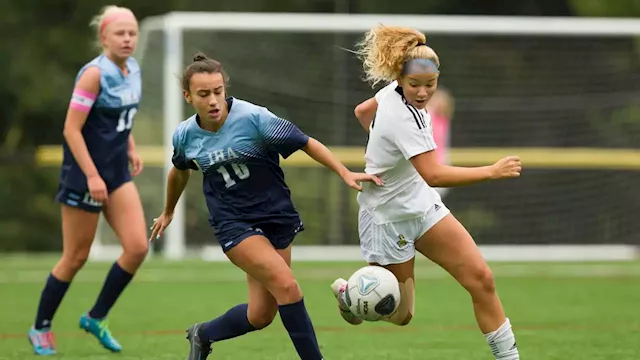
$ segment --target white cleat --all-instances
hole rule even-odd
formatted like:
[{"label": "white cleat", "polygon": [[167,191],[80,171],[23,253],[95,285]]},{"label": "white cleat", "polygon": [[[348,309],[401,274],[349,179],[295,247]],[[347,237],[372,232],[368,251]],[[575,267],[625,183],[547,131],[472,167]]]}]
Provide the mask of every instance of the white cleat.
[{"label": "white cleat", "polygon": [[336,298],[338,303],[340,314],[345,321],[353,325],[357,325],[362,324],[363,320],[359,318],[350,311],[348,306],[344,302],[344,292],[346,289],[348,282],[340,277],[334,281],[331,287]]}]

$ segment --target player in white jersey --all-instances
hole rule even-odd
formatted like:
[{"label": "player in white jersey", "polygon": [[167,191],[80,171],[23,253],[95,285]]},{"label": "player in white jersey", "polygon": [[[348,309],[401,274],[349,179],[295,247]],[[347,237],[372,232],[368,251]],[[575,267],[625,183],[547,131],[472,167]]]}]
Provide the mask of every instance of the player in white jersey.
[{"label": "player in white jersey", "polygon": [[[377,187],[365,185],[357,198],[360,205],[359,222],[360,241],[363,257],[369,264],[383,266],[395,274],[400,284],[401,302],[397,311],[384,320],[399,325],[407,325],[414,315],[414,262],[416,250],[449,272],[470,293],[477,322],[497,360],[518,360],[519,356],[514,335],[497,294],[491,271],[470,234],[449,211],[433,187],[446,187],[461,186],[486,180],[519,177],[522,166],[518,157],[506,157],[489,166],[469,168],[449,166],[438,161],[429,115],[424,109],[437,88],[440,64],[438,56],[426,43],[426,36],[420,32],[409,28],[380,26],[369,31],[358,45],[358,54],[362,57],[367,80],[375,84],[382,81],[389,83],[372,98],[365,101],[356,108],[355,112],[364,129],[370,133],[365,155],[366,173],[378,175],[385,185]],[[332,286],[343,318],[355,326],[363,321],[349,312],[344,300],[344,293],[347,283],[344,279],[337,279]]]}]

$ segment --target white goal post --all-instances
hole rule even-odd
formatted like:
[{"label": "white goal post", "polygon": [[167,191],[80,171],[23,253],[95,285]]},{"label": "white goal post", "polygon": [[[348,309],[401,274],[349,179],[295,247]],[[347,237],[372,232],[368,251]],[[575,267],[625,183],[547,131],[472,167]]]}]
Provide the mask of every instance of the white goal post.
[{"label": "white goal post", "polygon": [[[165,176],[172,166],[170,159],[172,154],[172,134],[178,123],[183,120],[184,101],[180,96],[182,89],[174,74],[180,74],[185,64],[183,57],[183,31],[188,30],[228,31],[241,32],[327,32],[362,33],[380,24],[409,26],[433,34],[533,35],[540,36],[635,36],[640,35],[640,19],[570,18],[546,17],[404,15],[268,13],[239,13],[173,12],[165,15],[146,18],[141,22],[141,34],[136,56],[144,71],[145,63],[154,60],[142,58],[149,43],[148,33],[162,31],[164,38],[163,96],[164,138]],[[185,207],[182,199],[178,204],[172,224],[165,233],[165,244],[163,256],[168,259],[181,259],[186,256],[185,225]],[[610,252],[600,246],[595,253],[585,254],[584,258],[632,258],[630,247],[616,248],[609,246]],[[506,258],[505,246],[499,246],[495,258]],[[536,254],[535,258],[540,260],[546,256],[527,247],[527,254]],[[359,260],[358,251],[352,251],[352,260]],[[220,257],[215,252],[209,257],[213,259]],[[326,254],[325,250],[316,253]]]}]

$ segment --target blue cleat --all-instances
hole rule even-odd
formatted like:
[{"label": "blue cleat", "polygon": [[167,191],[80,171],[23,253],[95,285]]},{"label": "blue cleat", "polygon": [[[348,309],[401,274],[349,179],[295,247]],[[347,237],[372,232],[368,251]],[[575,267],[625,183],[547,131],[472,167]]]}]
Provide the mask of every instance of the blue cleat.
[{"label": "blue cleat", "polygon": [[46,328],[38,330],[32,327],[28,333],[28,338],[33,347],[34,353],[41,356],[54,355],[56,354],[55,345],[55,340],[53,334],[49,328]]},{"label": "blue cleat", "polygon": [[87,313],[80,318],[79,324],[80,328],[85,330],[85,331],[94,335],[98,340],[103,347],[113,352],[120,352],[122,349],[121,345],[116,340],[111,334],[108,328],[108,323],[106,319],[97,319],[91,318]]}]

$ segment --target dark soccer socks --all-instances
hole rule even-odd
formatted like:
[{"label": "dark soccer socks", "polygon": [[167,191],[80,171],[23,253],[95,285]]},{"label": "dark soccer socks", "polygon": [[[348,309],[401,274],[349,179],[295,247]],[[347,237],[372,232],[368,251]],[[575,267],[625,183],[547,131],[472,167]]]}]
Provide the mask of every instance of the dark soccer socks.
[{"label": "dark soccer socks", "polygon": [[284,305],[279,305],[279,312],[283,323],[288,332],[293,343],[299,355],[302,360],[322,360],[323,358],[320,351],[313,326],[304,304],[304,298],[298,302]]},{"label": "dark soccer socks", "polygon": [[100,293],[95,304],[89,313],[90,318],[101,319],[105,318],[107,314],[123,291],[132,279],[133,275],[124,270],[116,261],[111,268],[106,278]]},{"label": "dark soccer socks", "polygon": [[49,327],[51,326],[51,322],[63,298],[69,287],[70,283],[62,281],[54,277],[54,275],[50,274],[42,291],[40,301],[34,326],[38,330]]},{"label": "dark soccer socks", "polygon": [[249,321],[247,315],[248,304],[240,304],[230,309],[224,314],[215,319],[203,324],[198,334],[201,339],[211,342],[221,341],[243,335],[256,329]]},{"label": "dark soccer socks", "polygon": [[[282,321],[290,336],[299,355],[302,360],[322,360],[322,356],[320,352],[313,326],[306,310],[303,300],[292,304],[283,305],[279,305],[279,310]],[[247,314],[248,304],[240,304],[230,309],[226,313],[215,319],[203,324],[198,333],[199,337],[204,341],[214,342],[229,339],[243,335],[257,329],[248,320]]]},{"label": "dark soccer socks", "polygon": [[[89,313],[89,316],[96,319],[100,319],[104,318],[119,296],[130,281],[133,275],[128,273],[124,270],[115,262],[106,279],[100,294],[93,308]],[[39,330],[51,326],[51,322],[61,302],[69,287],[70,282],[65,282],[58,279],[52,274],[50,274],[42,291],[35,322],[34,328]]]}]

